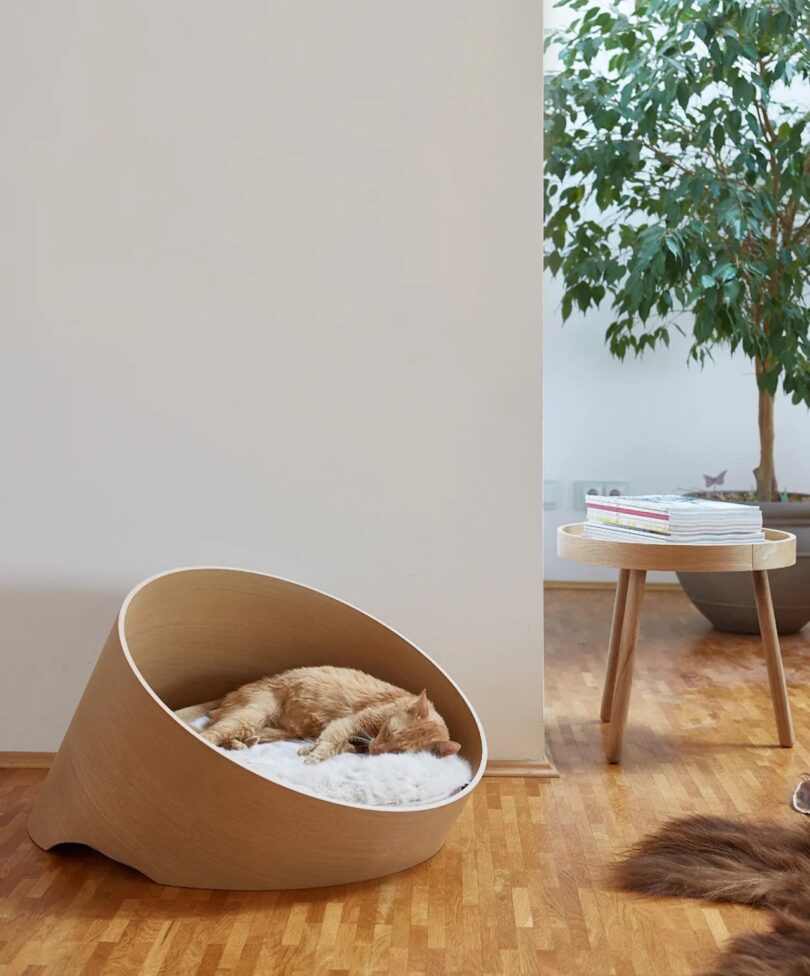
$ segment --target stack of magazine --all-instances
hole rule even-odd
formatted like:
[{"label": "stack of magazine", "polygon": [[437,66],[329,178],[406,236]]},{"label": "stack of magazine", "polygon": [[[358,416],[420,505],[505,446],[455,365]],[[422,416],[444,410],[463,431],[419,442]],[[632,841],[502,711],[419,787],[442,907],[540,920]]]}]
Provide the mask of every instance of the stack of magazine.
[{"label": "stack of magazine", "polygon": [[586,499],[587,513],[583,534],[589,538],[616,541],[628,541],[648,543],[702,545],[716,544],[753,543],[764,541],[761,512],[758,506],[706,500],[683,495],[609,496],[588,495]]}]

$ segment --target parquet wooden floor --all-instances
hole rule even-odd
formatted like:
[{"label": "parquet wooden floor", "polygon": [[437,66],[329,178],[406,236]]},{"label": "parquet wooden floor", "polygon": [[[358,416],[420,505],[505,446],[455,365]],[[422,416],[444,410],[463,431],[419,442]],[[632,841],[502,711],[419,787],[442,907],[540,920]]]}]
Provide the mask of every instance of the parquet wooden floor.
[{"label": "parquet wooden floor", "polygon": [[162,888],[84,848],[53,854],[41,853],[27,838],[24,821],[44,772],[35,770],[0,770],[0,974],[39,976],[160,974],[197,976],[267,974],[553,974],[561,976],[679,976],[698,971],[729,934],[765,924],[755,911],[690,902],[639,900],[604,889],[604,869],[616,852],[667,816],[692,812],[793,817],[787,806],[794,779],[810,765],[810,634],[782,641],[799,745],[792,751],[776,748],[764,663],[756,638],[714,634],[678,592],[650,592],[647,596],[623,767],[604,765],[599,703],[612,597],[607,591],[554,591],[547,593],[547,723],[549,744],[561,774],[560,780],[485,779],[442,852],[426,864],[389,879],[348,887],[291,893],[230,893]]}]

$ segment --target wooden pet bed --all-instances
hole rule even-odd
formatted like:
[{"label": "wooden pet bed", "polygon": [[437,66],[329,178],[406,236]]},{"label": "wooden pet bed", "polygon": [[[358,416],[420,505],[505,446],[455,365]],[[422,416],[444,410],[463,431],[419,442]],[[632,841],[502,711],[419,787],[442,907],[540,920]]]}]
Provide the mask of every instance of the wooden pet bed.
[{"label": "wooden pet bed", "polygon": [[[484,770],[487,746],[480,722],[461,690],[427,655],[380,622],[344,602],[301,585],[258,573],[229,569],[203,568],[174,571],[146,580],[126,598],[28,822],[31,838],[45,850],[65,841],[85,844],[165,885],[222,889],[279,889],[334,885],[381,876],[419,864],[439,850]],[[471,784],[451,798],[419,808],[377,808],[331,801],[276,783],[234,763],[186,727],[173,711],[218,697],[259,676],[296,666],[320,664],[356,667],[415,692],[425,687],[474,770]]]}]

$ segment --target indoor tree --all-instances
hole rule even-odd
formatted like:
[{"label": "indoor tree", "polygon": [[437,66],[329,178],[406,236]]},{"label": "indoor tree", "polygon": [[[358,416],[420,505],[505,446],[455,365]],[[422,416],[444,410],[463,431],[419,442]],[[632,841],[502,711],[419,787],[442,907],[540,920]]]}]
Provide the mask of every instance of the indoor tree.
[{"label": "indoor tree", "polygon": [[778,498],[774,459],[773,397],[780,385],[795,403],[810,405],[810,306],[807,301],[810,278],[810,6],[805,0],[654,0],[612,4],[580,0],[564,0],[560,5],[577,11],[573,25],[548,37],[563,66],[545,82],[545,233],[547,240],[546,266],[563,280],[562,316],[608,303],[612,320],[604,336],[611,352],[621,359],[669,343],[670,329],[691,330],[690,358],[701,364],[717,345],[741,351],[753,361],[759,392],[760,460],[755,472],[759,501]]}]

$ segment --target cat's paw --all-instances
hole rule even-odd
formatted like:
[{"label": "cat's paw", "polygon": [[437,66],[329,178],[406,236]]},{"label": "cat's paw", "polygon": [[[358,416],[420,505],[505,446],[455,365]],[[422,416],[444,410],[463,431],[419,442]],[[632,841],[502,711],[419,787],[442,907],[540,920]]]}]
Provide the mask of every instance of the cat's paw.
[{"label": "cat's paw", "polygon": [[304,757],[304,764],[309,765],[317,764],[338,755],[339,750],[332,746],[324,747],[319,745]]},{"label": "cat's paw", "polygon": [[298,756],[309,756],[313,752],[316,747],[316,743],[306,743],[299,748],[297,752]]},{"label": "cat's paw", "polygon": [[246,750],[248,747],[242,740],[233,738],[222,741],[221,747],[227,750],[232,751]]}]

